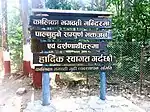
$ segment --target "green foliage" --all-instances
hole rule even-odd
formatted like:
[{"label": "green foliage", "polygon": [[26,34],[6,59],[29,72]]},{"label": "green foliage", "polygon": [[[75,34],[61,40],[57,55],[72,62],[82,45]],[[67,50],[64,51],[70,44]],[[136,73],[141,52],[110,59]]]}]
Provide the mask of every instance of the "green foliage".
[{"label": "green foliage", "polygon": [[112,10],[110,9],[114,8],[113,22],[114,32],[114,38],[116,41],[119,40],[124,40],[128,42],[130,42],[134,39],[137,41],[147,41],[150,37],[150,36],[148,36],[150,33],[150,28],[147,26],[150,26],[150,12],[149,14],[150,6],[150,2],[149,2],[146,0],[129,0],[131,1],[125,0],[108,0],[108,10]]},{"label": "green foliage", "polygon": [[[140,67],[143,66],[143,72],[145,69],[145,73],[148,74],[150,73],[149,66],[150,63],[149,58],[144,58],[144,63],[145,64],[141,65],[141,54],[141,48],[143,44],[145,47],[150,44],[150,4],[149,0],[107,0],[107,11],[109,11],[113,13],[112,19],[113,31],[113,38],[112,42],[110,42],[108,46],[109,52],[115,56],[116,60],[116,68],[112,73],[118,76],[120,76],[126,79],[138,80],[140,75]],[[82,7],[83,9],[92,10],[97,10],[101,11],[102,7],[100,0],[93,0],[93,6],[90,4],[83,6],[78,2],[74,1],[70,2],[66,0],[63,1],[59,0],[48,0],[46,5],[48,8],[55,9],[71,9],[78,10]]]},{"label": "green foliage", "polygon": [[[138,80],[141,72],[145,75],[150,73],[148,70],[149,66],[148,63],[148,57],[147,59],[145,58],[143,59],[144,63],[143,65],[140,63],[142,58],[140,54],[141,54],[141,50],[142,44],[143,44],[145,48],[147,43],[148,44],[150,45],[150,40],[149,42],[150,36],[150,10],[150,2],[147,1],[149,0],[129,0],[131,1],[125,0],[108,0],[108,11],[113,11],[114,15],[113,16],[113,42],[115,42],[115,44],[111,47],[115,47],[114,48],[112,52],[119,55],[115,55],[117,59],[117,69],[116,71],[119,75],[129,79],[133,79]],[[142,68],[144,69],[143,71],[139,71],[141,66],[145,66]],[[119,50],[120,47],[123,50]],[[120,44],[117,42],[121,42]],[[140,42],[141,44],[137,43]],[[134,40],[134,44],[133,42]]]},{"label": "green foliage", "polygon": [[140,77],[140,58],[141,48],[141,44],[137,42],[111,42],[109,46],[108,47],[110,53],[115,57],[116,63],[115,67],[116,67],[115,71],[113,73],[117,75],[117,76],[121,76],[123,79],[130,80],[134,80],[138,81]]},{"label": "green foliage", "polygon": [[46,3],[46,7],[47,7],[51,9],[62,9],[71,10],[71,6],[72,7],[70,2],[66,0],[48,0]]},{"label": "green foliage", "polygon": [[22,28],[20,20],[20,15],[18,10],[16,9],[12,10],[9,14],[8,12],[8,41],[10,49],[11,55],[11,57],[13,68],[18,69],[20,69],[22,62],[23,52],[22,54],[23,50],[23,46],[22,48],[23,43],[22,32]]}]

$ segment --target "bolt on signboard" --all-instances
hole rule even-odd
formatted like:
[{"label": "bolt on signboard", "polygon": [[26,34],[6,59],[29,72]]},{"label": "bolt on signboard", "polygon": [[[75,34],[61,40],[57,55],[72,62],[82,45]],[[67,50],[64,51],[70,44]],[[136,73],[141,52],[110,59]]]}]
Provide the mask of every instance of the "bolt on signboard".
[{"label": "bolt on signboard", "polygon": [[[50,97],[49,85],[47,84],[49,79],[48,75],[44,75],[50,72],[71,72],[94,71],[102,71],[113,70],[111,65],[113,61],[113,56],[107,52],[107,44],[104,40],[112,40],[112,33],[111,29],[112,25],[111,18],[111,13],[107,12],[93,11],[84,11],[62,10],[51,10],[33,9],[34,15],[30,15],[30,25],[31,43],[31,47],[33,54],[33,64],[43,64],[43,66],[35,66],[35,71],[39,72],[43,72],[42,76],[43,80],[42,85],[43,100],[42,101],[43,105],[49,105],[49,99],[48,94]],[[101,90],[101,99],[105,99],[105,89],[106,84],[105,71],[102,79],[101,84],[102,89]],[[51,64],[51,66],[48,65]]]}]

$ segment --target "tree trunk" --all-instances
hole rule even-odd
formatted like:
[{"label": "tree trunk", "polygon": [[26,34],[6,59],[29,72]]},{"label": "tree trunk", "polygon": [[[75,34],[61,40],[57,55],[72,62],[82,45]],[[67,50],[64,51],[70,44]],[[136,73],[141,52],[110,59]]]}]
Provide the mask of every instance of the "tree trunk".
[{"label": "tree trunk", "polygon": [[28,10],[29,12],[28,4],[28,0],[20,0],[20,13],[22,24],[23,38],[23,73],[25,76],[29,76],[29,75],[31,72],[30,62],[31,60],[31,55],[30,57],[31,52],[29,42],[28,26],[29,21],[28,20]]},{"label": "tree trunk", "polygon": [[4,74],[6,75],[10,74],[11,70],[10,65],[10,55],[8,47],[7,32],[7,0],[1,0],[1,4],[2,16],[2,21],[1,26],[2,26],[1,30],[2,34],[1,32],[2,36],[2,43],[3,57],[4,61],[3,59],[4,64],[3,62],[4,68]]},{"label": "tree trunk", "polygon": [[8,50],[8,46],[7,37],[7,0],[1,0],[1,4],[2,16],[2,21],[1,26],[2,26],[1,30],[2,34],[2,47],[4,51],[7,50]]},{"label": "tree trunk", "polygon": [[[42,72],[36,72],[32,67],[33,75],[33,86],[36,88],[41,88],[42,86]],[[32,9],[40,9],[45,8],[45,0],[32,0]]]},{"label": "tree trunk", "polygon": [[102,11],[106,11],[106,0],[101,0]]},{"label": "tree trunk", "polygon": [[45,8],[45,0],[32,0],[32,8],[37,8],[42,9],[40,8]]}]

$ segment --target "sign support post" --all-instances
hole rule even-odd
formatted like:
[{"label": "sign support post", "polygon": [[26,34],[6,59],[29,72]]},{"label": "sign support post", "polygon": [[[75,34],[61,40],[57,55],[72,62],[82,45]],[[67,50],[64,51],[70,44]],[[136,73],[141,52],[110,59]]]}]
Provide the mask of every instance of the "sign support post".
[{"label": "sign support post", "polygon": [[[100,87],[100,99],[105,101],[106,97],[106,70],[111,70],[112,67],[104,64],[107,63],[113,62],[113,57],[111,54],[107,54],[105,50],[103,45],[101,44],[99,40],[110,40],[112,36],[110,28],[112,27],[111,22],[111,18],[107,18],[112,14],[107,12],[91,11],[80,11],[80,12],[64,10],[41,10],[35,9],[33,11],[35,15],[30,17],[30,24],[33,28],[31,30],[32,44],[31,46],[33,54],[33,64],[43,64],[43,66],[36,66],[34,71],[42,72],[42,105],[45,106],[50,104],[50,89],[49,82],[50,84],[49,72],[68,72],[91,71],[100,71],[100,80],[101,78]],[[77,28],[83,28],[87,30],[80,31],[76,29],[70,30],[64,31],[66,30],[60,30],[56,27],[68,28],[72,27]],[[87,51],[79,54],[80,50]],[[86,28],[97,28],[96,30],[94,29],[90,30]],[[88,42],[84,42],[85,39],[89,40]],[[53,64],[53,66],[46,65],[48,64]],[[91,43],[90,40],[94,40]],[[82,39],[80,41],[77,39]],[[78,40],[78,42],[73,41]],[[65,53],[62,52],[69,51]],[[56,66],[55,64],[60,64]],[[64,40],[66,40],[65,42],[64,44]],[[83,64],[79,65],[76,64]],[[73,50],[73,52],[70,51]]]},{"label": "sign support post", "polygon": [[105,100],[106,98],[106,72],[100,72],[100,98],[101,100]]},{"label": "sign support post", "polygon": [[[100,98],[101,100],[105,100],[106,98],[106,72],[100,72]],[[106,0],[102,0],[101,3],[102,7],[102,11],[105,11],[106,9]]]},{"label": "sign support post", "polygon": [[50,104],[50,89],[49,82],[50,84],[49,76],[49,72],[42,72],[42,105],[45,106]]},{"label": "sign support post", "polygon": [[[50,105],[50,84],[49,86],[50,83],[49,72],[42,72],[42,105],[45,106]],[[47,66],[45,64],[42,66]]]}]

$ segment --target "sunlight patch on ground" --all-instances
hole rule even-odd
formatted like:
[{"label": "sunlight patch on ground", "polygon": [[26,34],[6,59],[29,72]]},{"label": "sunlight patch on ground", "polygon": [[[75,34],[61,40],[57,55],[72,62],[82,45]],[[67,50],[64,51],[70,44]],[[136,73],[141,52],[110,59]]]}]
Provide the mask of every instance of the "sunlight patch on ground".
[{"label": "sunlight patch on ground", "polygon": [[120,96],[115,97],[113,96],[107,96],[107,100],[105,101],[100,100],[99,97],[95,96],[88,96],[90,97],[74,98],[70,98],[64,99],[59,97],[55,99],[52,100],[50,105],[48,106],[42,106],[40,101],[29,102],[27,108],[22,112],[146,112],[140,108],[132,103],[132,102]]},{"label": "sunlight patch on ground", "polygon": [[4,77],[4,72],[2,71],[0,71],[0,86],[2,84]]},{"label": "sunlight patch on ground", "polygon": [[12,97],[8,99],[5,99],[7,100],[2,102],[5,104],[1,105],[0,106],[0,112],[20,112],[21,108],[21,104],[22,98],[21,96],[15,96],[13,97]]},{"label": "sunlight patch on ground", "polygon": [[31,97],[31,101],[32,103],[35,99],[34,92],[34,88],[32,86],[32,92]]}]

